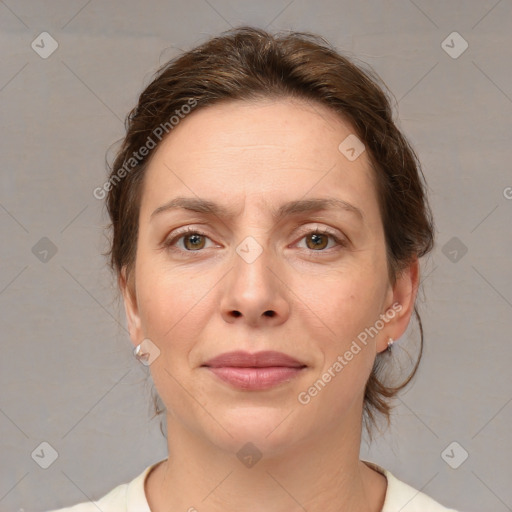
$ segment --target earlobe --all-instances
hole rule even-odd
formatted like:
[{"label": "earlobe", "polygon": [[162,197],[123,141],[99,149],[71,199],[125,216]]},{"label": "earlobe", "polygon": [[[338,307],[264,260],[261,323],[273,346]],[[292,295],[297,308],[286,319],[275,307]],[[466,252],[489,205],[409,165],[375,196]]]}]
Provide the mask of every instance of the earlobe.
[{"label": "earlobe", "polygon": [[396,340],[400,338],[405,332],[409,324],[414,309],[419,283],[419,262],[416,257],[397,277],[395,284],[393,285],[391,302],[387,306],[387,311],[394,314],[389,315],[390,319],[386,327],[379,352],[388,349],[387,345],[389,338]]},{"label": "earlobe", "polygon": [[130,337],[133,343],[137,344],[140,337],[140,319],[134,283],[132,279],[126,277],[126,266],[124,266],[121,271],[118,281],[119,287],[122,293],[127,321]]}]

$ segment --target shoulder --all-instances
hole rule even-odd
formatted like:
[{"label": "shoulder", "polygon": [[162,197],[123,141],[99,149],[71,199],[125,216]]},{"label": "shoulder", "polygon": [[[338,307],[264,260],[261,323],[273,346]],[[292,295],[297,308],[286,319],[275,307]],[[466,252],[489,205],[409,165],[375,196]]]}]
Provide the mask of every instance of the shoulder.
[{"label": "shoulder", "polygon": [[75,505],[68,507],[57,509],[49,512],[98,512],[98,509],[104,512],[110,512],[126,510],[127,502],[127,489],[129,484],[124,483],[118,486],[113,489],[99,500],[79,503]]},{"label": "shoulder", "polygon": [[446,508],[429,496],[398,479],[389,471],[372,462],[364,461],[367,465],[383,474],[387,479],[388,485],[382,512],[458,512],[454,509]]},{"label": "shoulder", "polygon": [[98,500],[79,503],[68,507],[56,509],[48,512],[98,512],[99,509],[102,512],[151,512],[145,495],[144,484],[147,475],[153,467],[159,463],[148,466],[148,467],[129,483],[120,484]]}]

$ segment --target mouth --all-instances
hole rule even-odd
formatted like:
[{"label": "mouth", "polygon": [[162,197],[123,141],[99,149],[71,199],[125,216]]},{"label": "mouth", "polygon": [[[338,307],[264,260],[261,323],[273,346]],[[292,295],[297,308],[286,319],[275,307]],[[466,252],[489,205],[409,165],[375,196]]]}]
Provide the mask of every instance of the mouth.
[{"label": "mouth", "polygon": [[295,368],[306,367],[304,363],[284,353],[273,351],[264,351],[255,353],[251,353],[243,351],[234,351],[221,354],[205,362],[202,366],[213,367],[230,367],[253,368],[282,367]]},{"label": "mouth", "polygon": [[265,390],[290,381],[301,373],[308,366],[296,359],[283,353],[272,351],[268,351],[251,354],[247,352],[237,351],[222,354],[208,361],[202,365],[218,378],[236,388],[244,390]]}]

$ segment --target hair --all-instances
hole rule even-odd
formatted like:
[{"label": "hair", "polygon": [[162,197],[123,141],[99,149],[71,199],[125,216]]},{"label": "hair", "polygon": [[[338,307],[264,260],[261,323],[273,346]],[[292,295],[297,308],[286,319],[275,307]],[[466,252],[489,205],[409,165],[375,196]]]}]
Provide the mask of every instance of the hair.
[{"label": "hair", "polygon": [[[373,173],[384,230],[389,279],[394,284],[399,274],[418,258],[430,252],[434,243],[434,226],[426,192],[426,185],[419,161],[414,151],[394,121],[387,87],[373,70],[364,68],[337,52],[323,37],[307,32],[287,32],[273,35],[261,29],[244,26],[225,32],[174,58],[159,68],[125,119],[126,134],[109,170],[106,205],[110,219],[110,250],[106,253],[111,269],[118,279],[124,266],[128,281],[134,269],[138,232],[138,220],[143,181],[146,169],[162,138],[157,135],[171,133],[173,117],[179,121],[177,114],[190,111],[183,106],[194,105],[194,110],[226,101],[291,98],[324,105],[349,122],[358,138],[364,143]],[[363,414],[365,426],[371,441],[377,415],[382,414],[390,425],[391,399],[411,381],[418,368],[423,350],[423,329],[416,303],[413,310],[420,329],[420,350],[412,371],[402,382],[395,386],[385,382],[382,374],[391,361],[385,353],[379,353],[365,388]],[[162,412],[157,403],[158,395],[153,395],[156,416]],[[147,147],[144,158],[137,152]]]}]

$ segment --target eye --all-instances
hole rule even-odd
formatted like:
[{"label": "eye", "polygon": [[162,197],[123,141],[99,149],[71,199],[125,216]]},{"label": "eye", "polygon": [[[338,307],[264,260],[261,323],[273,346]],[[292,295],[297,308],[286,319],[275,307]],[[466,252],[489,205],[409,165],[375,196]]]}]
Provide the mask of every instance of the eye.
[{"label": "eye", "polygon": [[174,249],[175,242],[179,242],[183,238],[183,246],[178,246],[178,250],[183,250],[189,252],[196,252],[204,248],[207,240],[210,240],[205,233],[201,232],[196,229],[191,228],[187,228],[175,234],[175,236],[165,241],[164,244],[165,248]]},{"label": "eye", "polygon": [[343,247],[347,245],[346,241],[337,236],[335,233],[325,230],[316,229],[308,232],[300,239],[302,240],[306,239],[306,248],[316,252],[328,252],[323,250],[327,247],[329,242],[329,238],[333,240],[337,246],[341,246]]}]

